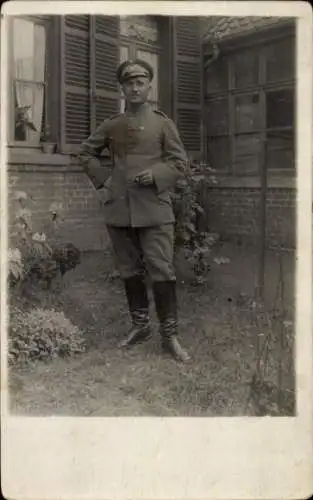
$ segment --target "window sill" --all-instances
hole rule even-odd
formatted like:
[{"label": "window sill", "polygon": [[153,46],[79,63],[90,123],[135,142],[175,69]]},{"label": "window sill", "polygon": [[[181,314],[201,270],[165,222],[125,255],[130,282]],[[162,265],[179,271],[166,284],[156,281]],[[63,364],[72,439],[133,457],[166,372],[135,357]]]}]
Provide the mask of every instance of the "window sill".
[{"label": "window sill", "polygon": [[[47,172],[51,171],[56,172],[83,172],[83,167],[77,162],[73,161],[69,154],[52,153],[54,154],[45,153],[38,149],[25,149],[22,151],[18,148],[7,148],[8,154],[6,160],[9,171],[24,171],[29,172],[42,171]],[[104,168],[111,167],[111,159],[105,158],[104,156],[100,166]]]},{"label": "window sill", "polygon": [[51,171],[56,172],[62,172],[66,171],[79,172],[83,171],[81,165],[73,163],[69,154],[51,153],[46,153],[38,148],[32,148],[8,147],[6,161],[9,171],[30,172],[42,171],[47,172]]},{"label": "window sill", "polygon": [[44,152],[34,149],[30,149],[22,151],[18,148],[9,148],[8,150],[7,163],[10,165],[37,165],[66,166],[70,165],[70,156],[68,155],[44,153]]}]

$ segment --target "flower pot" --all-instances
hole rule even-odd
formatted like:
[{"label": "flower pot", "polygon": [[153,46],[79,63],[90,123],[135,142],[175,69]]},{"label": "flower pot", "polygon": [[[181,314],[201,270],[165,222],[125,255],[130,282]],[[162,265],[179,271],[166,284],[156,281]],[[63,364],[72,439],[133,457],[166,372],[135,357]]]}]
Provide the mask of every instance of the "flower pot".
[{"label": "flower pot", "polygon": [[55,145],[56,144],[52,143],[45,142],[41,144],[42,150],[45,153],[49,154],[53,154],[55,149]]}]

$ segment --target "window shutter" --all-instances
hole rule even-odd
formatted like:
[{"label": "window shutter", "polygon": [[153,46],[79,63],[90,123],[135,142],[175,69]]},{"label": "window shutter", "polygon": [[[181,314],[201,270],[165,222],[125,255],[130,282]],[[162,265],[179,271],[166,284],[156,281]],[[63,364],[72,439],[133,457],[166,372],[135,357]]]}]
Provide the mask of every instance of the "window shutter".
[{"label": "window shutter", "polygon": [[93,20],[94,34],[94,85],[93,89],[95,102],[94,108],[95,112],[93,123],[93,129],[99,125],[103,120],[119,112],[120,104],[120,96],[118,86],[116,79],[116,71],[120,61],[119,46],[119,39],[120,25],[118,16],[111,16],[95,15]]},{"label": "window shutter", "polygon": [[96,128],[104,119],[119,112],[119,93],[116,78],[116,70],[119,63],[119,18],[114,16],[104,16],[72,15],[62,17],[61,39],[63,59],[62,67],[61,90],[63,97],[62,103],[61,136],[61,146],[63,152],[70,152],[75,150]]},{"label": "window shutter", "polygon": [[174,52],[175,70],[174,81],[176,81],[175,101],[175,119],[183,142],[186,149],[190,156],[199,155],[201,148],[202,126],[202,115],[201,110],[202,102],[202,80],[201,57],[201,42],[200,17],[188,17],[182,16],[175,18],[174,27]]},{"label": "window shutter", "polygon": [[71,151],[89,135],[90,131],[90,102],[89,93],[90,83],[89,32],[89,16],[85,15],[71,15],[61,17],[61,44],[62,50],[61,55],[62,73],[61,82],[61,93],[64,95],[61,103],[61,146],[63,152]]}]

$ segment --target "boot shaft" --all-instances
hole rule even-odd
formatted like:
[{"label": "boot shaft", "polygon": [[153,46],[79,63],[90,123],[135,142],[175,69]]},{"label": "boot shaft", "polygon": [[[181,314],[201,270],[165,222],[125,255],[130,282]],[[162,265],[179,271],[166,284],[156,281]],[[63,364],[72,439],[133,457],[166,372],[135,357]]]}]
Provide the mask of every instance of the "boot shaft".
[{"label": "boot shaft", "polygon": [[156,282],[153,284],[153,288],[155,304],[157,315],[160,321],[166,320],[168,318],[177,318],[177,309],[176,286],[176,282],[172,281],[165,281],[161,282]]},{"label": "boot shaft", "polygon": [[127,300],[130,311],[139,310],[147,310],[149,306],[148,294],[147,293],[146,284],[144,278],[138,275],[124,280],[124,286]]},{"label": "boot shaft", "polygon": [[176,282],[172,281],[166,281],[164,282],[155,282],[153,286],[154,295],[156,312],[160,323],[161,335],[167,338],[177,334],[177,309],[176,286]]},{"label": "boot shaft", "polygon": [[149,303],[147,291],[146,286],[144,279],[140,276],[135,276],[124,280],[124,286],[129,309],[132,320],[133,325],[140,327],[145,326],[149,321]]}]

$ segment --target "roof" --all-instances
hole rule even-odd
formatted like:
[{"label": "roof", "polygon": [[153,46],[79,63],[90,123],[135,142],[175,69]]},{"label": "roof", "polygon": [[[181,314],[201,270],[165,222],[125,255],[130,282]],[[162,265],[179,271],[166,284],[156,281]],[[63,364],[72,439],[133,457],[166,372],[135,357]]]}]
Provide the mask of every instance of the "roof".
[{"label": "roof", "polygon": [[226,17],[216,16],[212,16],[204,21],[204,29],[203,36],[205,40],[209,39],[213,41],[222,41],[229,39],[263,30],[276,25],[281,25],[291,21],[292,18],[272,17],[254,17],[250,16],[240,17],[234,17],[230,16]]}]

